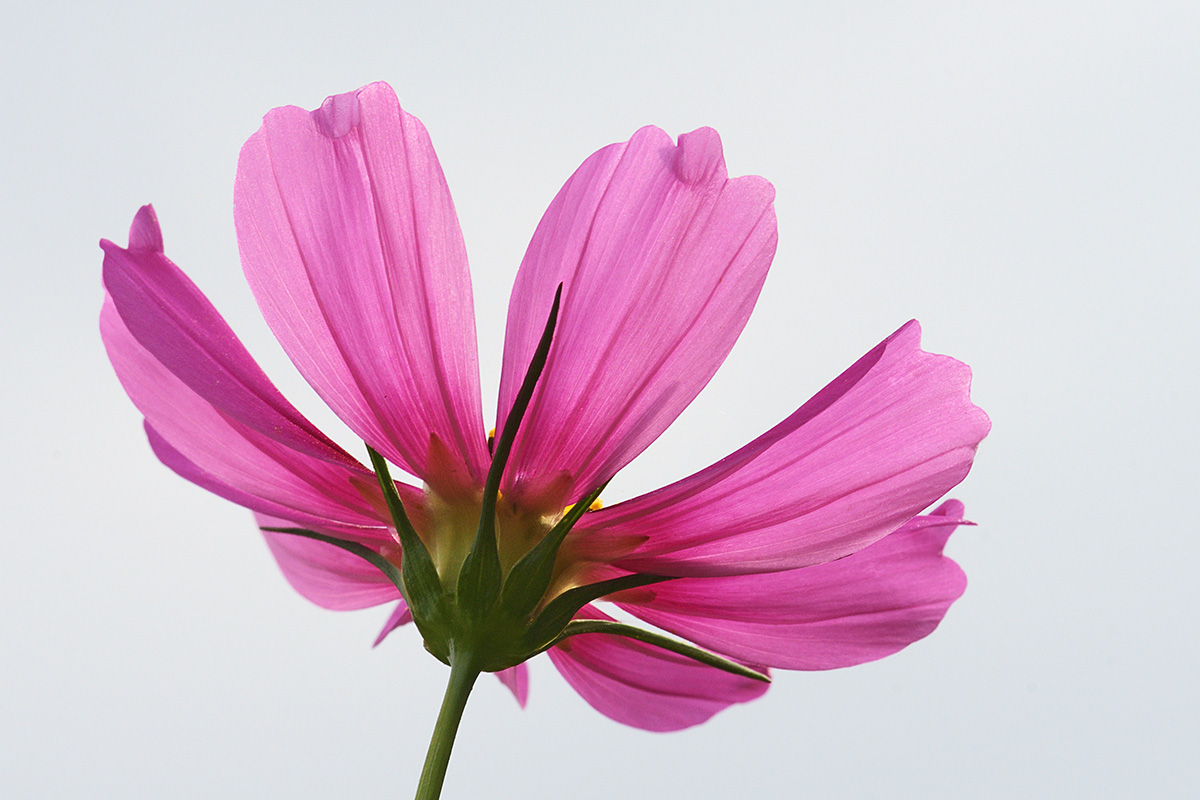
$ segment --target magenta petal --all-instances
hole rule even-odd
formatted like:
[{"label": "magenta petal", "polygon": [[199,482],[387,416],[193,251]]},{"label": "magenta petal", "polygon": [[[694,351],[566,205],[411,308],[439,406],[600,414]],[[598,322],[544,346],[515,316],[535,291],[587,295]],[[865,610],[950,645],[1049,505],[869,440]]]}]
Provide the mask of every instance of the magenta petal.
[{"label": "magenta petal", "polygon": [[[766,692],[768,684],[721,671],[667,651],[623,637],[606,634],[583,634],[571,637],[548,651],[550,658],[564,677],[588,703],[605,715],[621,723],[651,731],[673,731],[700,724],[731,704],[754,700]],[[585,619],[611,619],[593,607],[587,606],[576,617]]]},{"label": "magenta petal", "polygon": [[[343,453],[341,460],[327,459],[293,448],[290,434],[283,443],[222,413],[173,374],[133,337],[108,297],[101,311],[101,334],[111,362],[125,390],[146,419],[148,435],[157,455],[172,469],[209,490],[252,509],[298,521],[305,525],[357,531],[369,539],[387,538],[382,500],[374,475]],[[288,420],[281,418],[280,429],[287,431]]]},{"label": "magenta petal", "polygon": [[[300,594],[317,605],[332,610],[354,610],[378,605],[399,599],[400,595],[394,584],[375,567],[366,561],[337,547],[295,535],[263,531],[268,546],[289,583]],[[298,527],[294,521],[256,514],[256,519],[260,527]],[[401,599],[392,619],[408,611]]]},{"label": "magenta petal", "polygon": [[378,646],[392,631],[413,621],[412,613],[403,599],[400,599],[397,603],[374,642],[373,647]]},{"label": "magenta petal", "polygon": [[958,483],[968,474],[977,446],[989,430],[988,417],[969,400],[970,370],[962,362],[920,350],[920,328],[914,320],[884,341],[783,422],[748,445],[702,471],[656,492],[585,515],[576,528],[575,546],[585,556],[630,570],[675,575],[709,576],[789,570],[842,558],[891,533]]},{"label": "magenta petal", "polygon": [[528,701],[529,681],[527,664],[523,662],[513,667],[494,673],[501,683],[511,691],[521,708],[525,708]]},{"label": "magenta petal", "polygon": [[640,618],[706,648],[743,661],[787,669],[812,670],[846,667],[887,656],[931,633],[966,587],[966,577],[955,563],[941,554],[945,541],[962,520],[962,503],[947,501],[929,516],[915,518],[893,533],[844,559],[786,572],[710,578],[683,578],[628,592],[617,599],[622,607]]},{"label": "magenta petal", "polygon": [[127,250],[107,240],[102,241],[104,286],[129,333],[163,366],[205,402],[249,428],[310,456],[354,468],[358,463],[314,427],[275,388],[210,302],[164,253],[161,232],[151,205],[141,207],[131,226]]},{"label": "magenta petal", "polygon": [[329,99],[314,113],[291,106],[272,110],[241,152],[235,189],[235,219],[244,270],[266,320],[302,374],[355,433],[401,467],[446,493],[481,486],[488,462],[482,419],[471,288],[463,242],[447,186],[425,129],[417,119],[402,111],[391,88],[380,83]]},{"label": "magenta petal", "polygon": [[694,398],[724,360],[747,321],[773,257],[777,238],[771,185],[757,176],[728,180],[718,135],[706,127],[680,137],[678,146],[662,130],[649,127],[638,131],[629,142],[608,147],[588,158],[552,201],[531,241],[516,280],[509,308],[498,412],[501,427],[534,351],[558,284],[564,284],[562,307],[548,364],[520,429],[505,476],[504,494],[516,505],[539,509],[554,508],[605,482],[654,440]]}]

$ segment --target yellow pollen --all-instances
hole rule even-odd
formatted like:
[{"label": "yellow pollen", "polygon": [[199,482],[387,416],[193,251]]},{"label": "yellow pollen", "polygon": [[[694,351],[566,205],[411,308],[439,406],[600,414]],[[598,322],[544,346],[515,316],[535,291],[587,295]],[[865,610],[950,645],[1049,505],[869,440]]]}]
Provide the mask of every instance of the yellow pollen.
[{"label": "yellow pollen", "polygon": [[[595,511],[600,510],[603,506],[603,502],[598,498],[588,506],[588,511]],[[564,515],[573,509],[579,504],[574,504],[565,508],[563,513]]]}]

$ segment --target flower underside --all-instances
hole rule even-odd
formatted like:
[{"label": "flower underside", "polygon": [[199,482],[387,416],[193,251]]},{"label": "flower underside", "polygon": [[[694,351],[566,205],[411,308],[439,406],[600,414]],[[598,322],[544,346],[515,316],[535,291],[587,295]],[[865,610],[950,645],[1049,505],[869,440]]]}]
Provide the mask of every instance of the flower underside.
[{"label": "flower underside", "polygon": [[[990,423],[969,398],[970,370],[953,359],[924,352],[915,320],[882,341],[795,412],[744,447],[671,486],[588,512],[605,485],[669,426],[716,372],[746,323],[762,288],[777,240],[772,186],[760,177],[729,177],[716,131],[701,128],[676,139],[651,126],[588,157],[549,204],[520,266],[509,305],[493,440],[484,431],[470,274],[453,204],[427,132],[382,83],[329,99],[315,112],[288,106],[270,112],[238,157],[234,215],[243,270],[269,326],[298,370],[371,453],[366,466],[332,442],[281,395],[205,296],[168,257],[152,207],[137,212],[126,248],[104,240],[103,340],[120,382],[141,412],[154,454],[181,476],[253,511],[284,576],[307,599],[336,611],[395,603],[383,634],[411,620],[439,659],[495,672],[524,705],[527,658],[541,651],[590,704],[616,721],[651,730],[679,730],[764,693],[761,671],[831,669],[882,658],[929,634],[963,590],[966,578],[941,549],[964,516],[959,502],[934,503],[965,477]],[[620,624],[589,603],[602,598],[669,637]],[[420,486],[391,481],[389,464],[416,478]]]},{"label": "flower underside", "polygon": [[[467,551],[453,546],[466,540],[452,525],[435,525],[440,558],[436,563],[410,520],[383,457],[367,445],[401,548],[400,563],[359,543],[300,528],[263,527],[264,531],[297,535],[342,548],[379,568],[399,590],[430,653],[449,666],[461,661],[480,671],[497,672],[510,669],[572,636],[587,633],[604,633],[627,637],[745,678],[769,682],[769,676],[726,658],[649,630],[608,620],[574,619],[586,605],[605,596],[672,579],[668,576],[633,573],[591,583],[566,584],[562,564],[556,567],[560,548],[578,519],[595,504],[604,486],[600,485],[553,520],[543,515],[521,514],[500,500],[499,486],[514,440],[548,356],[559,312],[562,288],[558,286],[546,326],[500,437],[491,443],[492,460],[479,504],[477,531]],[[500,540],[509,545],[503,559]],[[498,527],[508,535],[497,537]],[[464,518],[460,512],[446,516]]]}]

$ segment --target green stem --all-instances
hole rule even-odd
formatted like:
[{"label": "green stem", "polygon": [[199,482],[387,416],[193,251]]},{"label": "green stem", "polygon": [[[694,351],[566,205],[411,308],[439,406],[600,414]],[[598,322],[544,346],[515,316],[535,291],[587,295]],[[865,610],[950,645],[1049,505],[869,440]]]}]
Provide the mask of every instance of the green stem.
[{"label": "green stem", "polygon": [[467,700],[480,671],[476,666],[472,657],[451,657],[451,671],[449,681],[427,754],[415,800],[437,800],[440,796],[453,744]]}]

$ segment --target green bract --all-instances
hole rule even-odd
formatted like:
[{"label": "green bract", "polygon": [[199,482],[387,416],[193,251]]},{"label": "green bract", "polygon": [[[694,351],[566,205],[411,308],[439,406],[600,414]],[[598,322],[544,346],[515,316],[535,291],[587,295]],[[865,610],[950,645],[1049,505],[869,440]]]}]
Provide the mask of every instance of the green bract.
[{"label": "green bract", "polygon": [[606,633],[629,637],[742,676],[767,681],[767,676],[737,663],[657,633],[606,620],[571,620],[588,603],[616,592],[669,580],[669,576],[633,573],[571,588],[550,596],[559,550],[568,533],[604,489],[602,484],[566,511],[550,530],[506,571],[502,566],[496,531],[500,481],[518,429],[548,357],[563,292],[560,284],[540,340],[501,434],[496,440],[482,498],[479,523],[472,546],[454,574],[442,574],[409,519],[383,457],[368,446],[370,457],[388,506],[403,553],[400,568],[383,555],[363,545],[301,528],[263,528],[272,531],[296,534],[337,546],[376,565],[399,588],[430,653],[448,665],[467,664],[473,672],[496,672],[516,666],[570,636],[585,633]]}]

